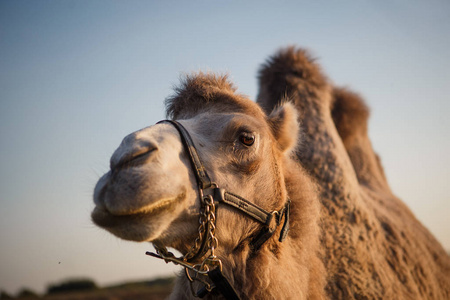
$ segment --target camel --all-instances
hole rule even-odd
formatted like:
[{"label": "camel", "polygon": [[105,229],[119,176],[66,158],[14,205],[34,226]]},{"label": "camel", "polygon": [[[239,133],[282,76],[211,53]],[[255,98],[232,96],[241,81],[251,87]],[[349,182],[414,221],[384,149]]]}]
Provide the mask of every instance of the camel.
[{"label": "camel", "polygon": [[274,108],[283,96],[296,106],[303,129],[303,146],[297,149],[296,156],[299,162],[316,180],[320,188],[321,215],[320,219],[321,237],[321,257],[327,273],[326,294],[334,299],[450,299],[450,260],[443,248],[427,229],[418,221],[404,203],[393,194],[388,184],[379,156],[374,152],[367,132],[369,109],[359,95],[347,89],[335,87],[322,73],[319,66],[307,51],[293,47],[280,50],[262,66],[259,75],[260,90],[257,101],[267,112]]},{"label": "camel", "polygon": [[[379,158],[373,150],[367,134],[368,110],[361,98],[351,91],[333,87],[305,51],[289,48],[276,53],[259,71],[260,91],[256,103],[238,92],[226,76],[199,73],[188,76],[166,101],[167,115],[171,120],[142,129],[127,136],[112,156],[110,170],[98,180],[94,193],[95,208],[92,213],[94,223],[122,239],[153,243],[157,252],[151,255],[185,266],[185,274],[180,274],[170,299],[195,299],[197,295],[209,299],[448,299],[450,295],[450,259],[439,244],[406,207],[390,190]],[[183,255],[177,259],[166,247],[177,249]],[[211,275],[216,269],[225,280],[218,281]]]},{"label": "camel", "polygon": [[[268,116],[257,104],[246,97],[236,93],[235,88],[226,77],[207,74],[196,74],[187,78],[167,102],[168,116],[179,122],[188,131],[209,176],[220,188],[232,192],[269,212],[280,212],[290,200],[289,232],[283,242],[281,237],[285,221],[280,220],[280,227],[272,223],[273,234],[255,248],[254,240],[266,226],[243,213],[237,208],[219,203],[215,206],[214,257],[222,265],[223,275],[234,289],[240,299],[305,299],[312,297],[321,298],[324,293],[324,269],[316,250],[319,244],[319,203],[315,184],[304,168],[293,160],[291,155],[296,146],[299,128],[296,109],[289,103],[278,106]],[[95,207],[91,217],[97,225],[126,240],[152,242],[163,256],[162,246],[174,248],[186,256],[197,239],[201,199],[195,175],[179,132],[172,124],[165,122],[140,130],[126,137],[111,158],[111,170],[98,181],[94,194]],[[182,275],[178,280],[170,299],[192,299],[191,280]],[[194,281],[192,287],[194,294],[205,284]],[[214,299],[222,296],[210,292],[205,299]],[[193,262],[199,264],[206,262],[200,257]]]}]

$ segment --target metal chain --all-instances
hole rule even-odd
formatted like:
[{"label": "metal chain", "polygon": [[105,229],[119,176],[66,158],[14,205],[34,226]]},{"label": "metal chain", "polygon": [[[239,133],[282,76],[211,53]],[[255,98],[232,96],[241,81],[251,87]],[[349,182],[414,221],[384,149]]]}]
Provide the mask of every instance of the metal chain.
[{"label": "metal chain", "polygon": [[193,257],[199,250],[200,244],[202,239],[204,238],[206,230],[206,226],[208,218],[208,212],[209,208],[207,207],[206,206],[200,214],[199,221],[198,235],[194,242],[194,244],[184,257],[183,261],[187,261]]},{"label": "metal chain", "polygon": [[[221,260],[217,258],[215,254],[215,250],[218,246],[218,240],[215,236],[215,230],[216,228],[215,223],[216,219],[215,214],[215,206],[213,198],[211,195],[209,195],[203,198],[204,210],[200,219],[201,225],[200,227],[204,228],[208,228],[207,232],[202,233],[207,235],[205,237],[209,251],[209,255],[203,260],[201,264],[195,265],[194,269],[186,267],[185,268],[186,275],[190,283],[191,291],[193,296],[197,296],[193,286],[194,281],[198,281],[205,285],[206,290],[211,291],[213,287],[207,282],[205,277],[198,276],[200,275],[205,276],[210,269],[214,267],[219,267],[222,271],[222,264]],[[194,273],[191,275],[190,270]]]},{"label": "metal chain", "polygon": [[218,246],[218,240],[215,236],[215,230],[216,228],[215,223],[216,219],[215,214],[215,207],[213,198],[209,195],[205,200],[206,206],[209,208],[210,212],[207,217],[208,227],[208,237],[207,243],[208,241],[208,246],[211,252],[210,257],[215,258],[215,250]]},{"label": "metal chain", "polygon": [[[157,254],[147,252],[148,255],[155,256],[164,259],[166,263],[171,262],[175,264],[184,266],[186,275],[189,281],[191,290],[194,297],[198,297],[194,289],[193,285],[196,280],[205,286],[204,287],[207,291],[211,291],[214,287],[207,280],[208,272],[215,268],[219,268],[222,272],[222,261],[215,255],[215,251],[218,247],[218,240],[215,235],[216,226],[215,205],[212,195],[203,196],[203,191],[201,191],[202,201],[202,211],[200,212],[199,221],[198,236],[190,250],[183,256],[178,258],[165,247],[161,245],[154,243]],[[202,262],[197,264],[188,261],[196,255],[205,256]],[[202,251],[201,244],[205,245],[207,249],[205,253],[198,253]]]}]

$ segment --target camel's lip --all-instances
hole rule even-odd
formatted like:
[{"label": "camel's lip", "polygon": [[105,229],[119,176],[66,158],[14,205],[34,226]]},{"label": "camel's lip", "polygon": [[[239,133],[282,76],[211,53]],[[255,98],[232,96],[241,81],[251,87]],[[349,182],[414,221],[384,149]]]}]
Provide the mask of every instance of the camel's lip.
[{"label": "camel's lip", "polygon": [[97,225],[101,227],[108,228],[114,227],[133,222],[139,223],[150,218],[155,217],[162,211],[168,210],[169,211],[173,210],[185,197],[185,193],[184,192],[174,198],[166,199],[162,199],[131,212],[126,213],[122,214],[115,214],[111,212],[103,205],[95,207],[91,215],[93,222]]}]

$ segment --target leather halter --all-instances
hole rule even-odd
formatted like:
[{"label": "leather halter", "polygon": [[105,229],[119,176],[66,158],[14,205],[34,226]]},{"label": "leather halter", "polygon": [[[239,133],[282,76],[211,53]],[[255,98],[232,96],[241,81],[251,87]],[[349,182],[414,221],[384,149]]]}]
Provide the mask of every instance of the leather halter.
[{"label": "leather halter", "polygon": [[[284,217],[284,222],[280,233],[279,240],[281,243],[286,237],[289,230],[289,222],[290,200],[288,199],[284,207],[279,211],[275,211],[269,212],[249,201],[235,194],[226,191],[220,188],[210,179],[197,151],[194,143],[189,133],[179,122],[172,120],[164,120],[157,123],[168,123],[174,126],[179,133],[184,147],[188,154],[197,182],[202,206],[205,204],[203,200],[205,196],[212,197],[214,203],[228,205],[240,211],[263,225],[262,229],[254,236],[250,243],[251,249],[255,252],[273,235]],[[216,288],[221,292],[226,299],[239,299],[236,293],[218,268],[214,269],[207,274],[214,283]],[[187,263],[196,261],[206,253],[207,249],[206,237],[204,237],[197,252],[189,257],[184,259]],[[174,259],[158,254],[148,252],[149,255],[160,258],[180,264],[179,259]],[[205,296],[207,292],[203,293],[200,291],[195,294],[198,296]]]}]

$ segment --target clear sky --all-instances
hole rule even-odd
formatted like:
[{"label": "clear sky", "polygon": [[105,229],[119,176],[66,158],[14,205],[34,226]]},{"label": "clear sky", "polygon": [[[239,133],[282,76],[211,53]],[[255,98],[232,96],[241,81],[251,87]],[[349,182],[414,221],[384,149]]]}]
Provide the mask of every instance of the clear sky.
[{"label": "clear sky", "polygon": [[450,249],[450,54],[450,1],[215,1],[41,1],[1,0],[0,6],[0,288],[14,294],[23,286],[42,292],[50,284],[71,277],[90,277],[101,285],[173,274],[178,268],[145,256],[151,245],[125,242],[95,227],[90,220],[93,188],[98,178],[108,169],[110,156],[125,135],[164,118],[163,101],[177,83],[181,74],[199,70],[229,73],[241,92],[255,98],[257,91],[256,73],[261,63],[279,47],[294,44],[309,48],[336,85],[347,85],[364,96],[372,110],[370,133],[375,148],[381,157],[394,192],[405,201],[417,216],[443,244],[446,249]]}]

